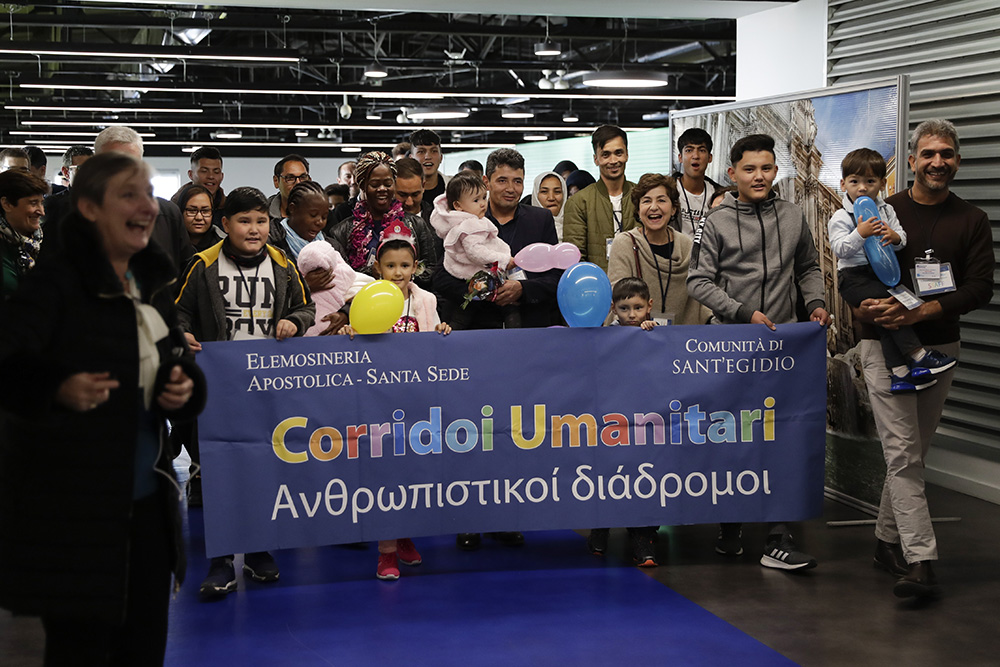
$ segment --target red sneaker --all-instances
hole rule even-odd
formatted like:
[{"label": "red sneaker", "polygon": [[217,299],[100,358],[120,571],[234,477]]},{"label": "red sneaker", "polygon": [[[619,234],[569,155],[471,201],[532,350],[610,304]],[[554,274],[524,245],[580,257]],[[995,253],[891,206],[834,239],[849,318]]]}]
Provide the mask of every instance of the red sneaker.
[{"label": "red sneaker", "polygon": [[377,570],[377,578],[384,580],[397,580],[399,577],[399,571],[396,552],[379,555]]},{"label": "red sneaker", "polygon": [[411,539],[407,538],[397,539],[397,553],[399,562],[411,566],[422,564],[422,559]]}]

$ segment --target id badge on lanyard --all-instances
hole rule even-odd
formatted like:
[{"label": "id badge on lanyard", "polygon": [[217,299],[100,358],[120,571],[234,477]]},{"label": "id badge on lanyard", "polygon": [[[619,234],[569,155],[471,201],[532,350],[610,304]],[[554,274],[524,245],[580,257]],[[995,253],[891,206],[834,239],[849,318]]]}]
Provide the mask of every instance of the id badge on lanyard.
[{"label": "id badge on lanyard", "polygon": [[933,256],[933,249],[927,249],[923,258],[916,258],[911,273],[916,294],[924,296],[950,292],[957,290],[950,262],[941,262]]}]

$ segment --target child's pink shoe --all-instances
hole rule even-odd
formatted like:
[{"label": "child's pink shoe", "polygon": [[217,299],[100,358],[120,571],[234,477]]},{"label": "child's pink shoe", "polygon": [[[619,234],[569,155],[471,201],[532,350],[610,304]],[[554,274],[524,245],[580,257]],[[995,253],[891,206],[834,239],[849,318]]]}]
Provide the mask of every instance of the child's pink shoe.
[{"label": "child's pink shoe", "polygon": [[397,539],[397,549],[398,561],[406,565],[414,566],[422,563],[422,559],[411,539],[407,538]]},{"label": "child's pink shoe", "polygon": [[384,580],[398,580],[400,572],[399,571],[396,552],[379,554],[377,570],[377,578]]}]

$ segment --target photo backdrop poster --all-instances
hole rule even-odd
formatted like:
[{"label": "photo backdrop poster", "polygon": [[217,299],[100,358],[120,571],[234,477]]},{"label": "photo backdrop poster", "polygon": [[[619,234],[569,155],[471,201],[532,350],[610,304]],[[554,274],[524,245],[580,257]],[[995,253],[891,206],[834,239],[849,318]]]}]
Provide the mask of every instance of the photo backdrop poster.
[{"label": "photo backdrop poster", "polygon": [[[801,207],[811,228],[825,282],[827,308],[834,320],[828,330],[827,346],[831,357],[828,370],[829,398],[827,425],[829,444],[827,455],[827,485],[833,489],[869,504],[877,504],[884,475],[884,465],[855,349],[858,340],[850,308],[841,298],[837,284],[836,259],[830,247],[827,224],[834,212],[841,207],[841,161],[852,150],[865,147],[878,151],[887,163],[887,197],[905,185],[906,138],[908,96],[908,77],[904,76],[756,100],[671,112],[670,127],[675,138],[691,127],[704,128],[713,138],[713,161],[707,175],[719,183],[728,185],[729,150],[740,137],[759,132],[775,137],[778,172],[775,188],[779,196]],[[672,152],[676,161],[676,145]]]}]

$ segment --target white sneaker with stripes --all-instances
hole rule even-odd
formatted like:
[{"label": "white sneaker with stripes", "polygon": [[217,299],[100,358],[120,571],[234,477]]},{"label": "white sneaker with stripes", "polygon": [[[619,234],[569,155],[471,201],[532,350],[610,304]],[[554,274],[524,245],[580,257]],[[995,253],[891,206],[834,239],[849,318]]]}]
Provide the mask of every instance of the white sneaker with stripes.
[{"label": "white sneaker with stripes", "polygon": [[779,536],[770,536],[766,544],[765,551],[760,560],[760,564],[765,567],[786,570],[801,570],[815,568],[818,562],[811,556],[798,550],[790,534],[785,534]]}]

